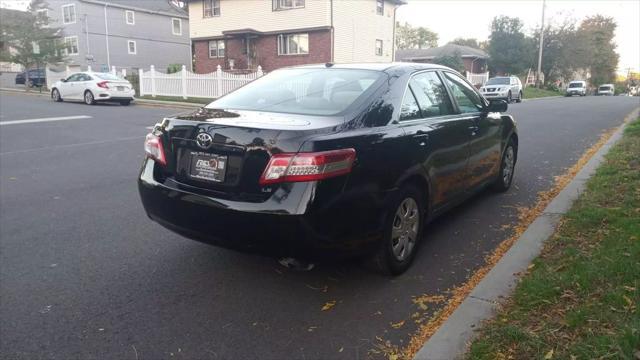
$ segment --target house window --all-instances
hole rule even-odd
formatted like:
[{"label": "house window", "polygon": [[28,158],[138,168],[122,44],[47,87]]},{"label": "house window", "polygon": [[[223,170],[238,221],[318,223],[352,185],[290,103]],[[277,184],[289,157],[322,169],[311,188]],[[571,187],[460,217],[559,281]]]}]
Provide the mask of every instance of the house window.
[{"label": "house window", "polygon": [[38,22],[42,24],[42,27],[48,27],[48,9],[40,9],[36,10],[36,15]]},{"label": "house window", "polygon": [[299,8],[304,8],[305,6],[305,0],[273,0],[273,9],[276,10],[285,10]]},{"label": "house window", "polygon": [[220,0],[203,0],[203,17],[207,18],[209,17],[220,16]]},{"label": "house window", "polygon": [[302,33],[300,34],[284,34],[278,35],[278,55],[289,55],[308,54],[309,50],[308,41],[308,33]]},{"label": "house window", "polygon": [[376,14],[379,15],[384,15],[384,0],[376,0]]},{"label": "house window", "polygon": [[376,39],[375,48],[375,55],[380,56],[384,55],[383,54],[383,40]]},{"label": "house window", "polygon": [[136,41],[130,40],[128,40],[128,54],[134,54],[134,56],[137,52],[136,45]]},{"label": "house window", "polygon": [[134,11],[126,10],[125,13],[126,23],[130,25],[134,25],[135,23],[135,15]]},{"label": "house window", "polygon": [[73,36],[69,37],[65,37],[64,40],[65,47],[64,48],[64,54],[73,56],[74,55],[78,55],[79,51],[78,46],[78,36]]},{"label": "house window", "polygon": [[66,5],[62,6],[63,20],[63,24],[71,24],[76,22],[76,17],[75,4],[68,4],[70,5]]},{"label": "house window", "polygon": [[209,58],[224,58],[225,54],[225,44],[224,40],[212,40],[210,41],[209,42]]},{"label": "house window", "polygon": [[177,18],[172,18],[172,31],[173,35],[182,35],[182,26],[181,19]]}]

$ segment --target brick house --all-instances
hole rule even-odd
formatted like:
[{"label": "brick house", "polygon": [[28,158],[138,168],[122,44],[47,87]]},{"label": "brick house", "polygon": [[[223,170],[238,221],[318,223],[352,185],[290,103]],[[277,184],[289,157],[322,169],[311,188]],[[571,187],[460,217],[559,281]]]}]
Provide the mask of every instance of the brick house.
[{"label": "brick house", "polygon": [[449,43],[443,46],[424,49],[405,49],[396,51],[396,60],[399,61],[428,63],[439,57],[448,56],[461,56],[466,71],[472,73],[482,73],[487,71],[487,61],[490,57],[484,50],[466,46]]},{"label": "brick house", "polygon": [[282,67],[313,63],[337,62],[391,62],[394,55],[394,27],[396,9],[406,0],[214,0],[188,0],[190,34],[192,41],[196,73],[214,72],[219,64],[224,69],[255,69],[259,64],[266,72]]}]

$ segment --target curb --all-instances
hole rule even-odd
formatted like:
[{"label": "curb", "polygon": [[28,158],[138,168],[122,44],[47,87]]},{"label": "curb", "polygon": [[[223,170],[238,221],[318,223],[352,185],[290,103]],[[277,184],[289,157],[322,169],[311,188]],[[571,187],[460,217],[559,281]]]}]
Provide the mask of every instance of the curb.
[{"label": "curb", "polygon": [[527,99],[529,98],[522,99],[523,102],[533,101],[547,99],[563,98],[563,96],[546,96],[548,97],[543,97],[531,98]]},{"label": "curb", "polygon": [[605,154],[621,139],[623,132],[630,120],[637,118],[640,108],[629,113],[623,123],[612,135],[609,139],[590,159],[563,190],[550,202],[541,215],[536,218],[506,253],[464,300],[452,314],[423,346],[413,359],[420,360],[460,359],[466,353],[468,345],[473,339],[475,335],[475,331],[484,321],[493,317],[502,299],[509,296],[517,284],[521,273],[525,272],[533,259],[539,255],[545,242],[553,235],[562,215],[568,211],[573,203],[584,190],[586,182],[595,172],[599,165],[603,162]]},{"label": "curb", "polygon": [[[190,109],[197,108],[207,105],[205,104],[200,104],[184,102],[174,102],[170,101],[154,100],[134,98],[133,104],[143,105],[148,106],[163,107],[182,108],[186,108]],[[23,89],[15,88],[0,88],[0,91],[4,92],[8,92],[20,94],[49,97],[50,95],[48,90],[43,92],[35,91],[27,91]]]}]

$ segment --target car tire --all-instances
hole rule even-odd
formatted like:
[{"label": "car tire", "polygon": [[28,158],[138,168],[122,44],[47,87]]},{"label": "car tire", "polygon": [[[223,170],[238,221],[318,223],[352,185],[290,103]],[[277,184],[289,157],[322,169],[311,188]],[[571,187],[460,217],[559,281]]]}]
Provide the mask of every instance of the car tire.
[{"label": "car tire", "polygon": [[120,101],[120,103],[122,106],[126,106],[130,105],[131,101],[132,100],[124,100]]},{"label": "car tire", "polygon": [[508,104],[512,103],[512,95],[510,90],[507,96],[507,100],[506,100]]},{"label": "car tire", "polygon": [[58,90],[59,89],[54,88],[52,91],[51,95],[52,99],[56,102],[62,102],[63,100]]},{"label": "car tire", "polygon": [[517,97],[516,103],[521,103],[523,98],[523,94],[521,90],[519,93],[518,99]]},{"label": "car tire", "polygon": [[512,137],[509,142],[504,151],[501,158],[500,168],[499,173],[497,178],[492,185],[493,190],[499,192],[506,192],[510,188],[513,181],[514,172],[517,159],[517,146],[515,142]]},{"label": "car tire", "polygon": [[411,265],[415,256],[422,235],[423,225],[425,218],[424,214],[425,208],[422,192],[412,185],[406,185],[400,189],[389,204],[383,237],[382,241],[371,260],[374,269],[381,274],[394,276],[399,275],[406,271]]},{"label": "car tire", "polygon": [[28,86],[29,88],[33,88],[35,85],[33,81],[34,80],[29,80],[28,82]]},{"label": "car tire", "polygon": [[95,103],[95,99],[91,91],[87,90],[84,94],[84,100],[85,104],[90,105],[94,105]]}]

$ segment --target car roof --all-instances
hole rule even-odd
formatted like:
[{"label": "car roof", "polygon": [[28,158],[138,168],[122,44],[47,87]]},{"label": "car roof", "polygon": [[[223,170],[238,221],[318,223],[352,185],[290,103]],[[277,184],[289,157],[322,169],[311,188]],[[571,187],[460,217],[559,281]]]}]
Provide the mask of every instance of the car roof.
[{"label": "car roof", "polygon": [[348,69],[371,70],[378,71],[401,70],[413,71],[415,70],[438,69],[443,69],[450,70],[450,68],[440,65],[428,63],[398,62],[389,62],[385,63],[354,63],[344,64],[336,63],[312,64],[289,67],[289,69],[309,68],[318,69],[324,68],[339,69]]}]

